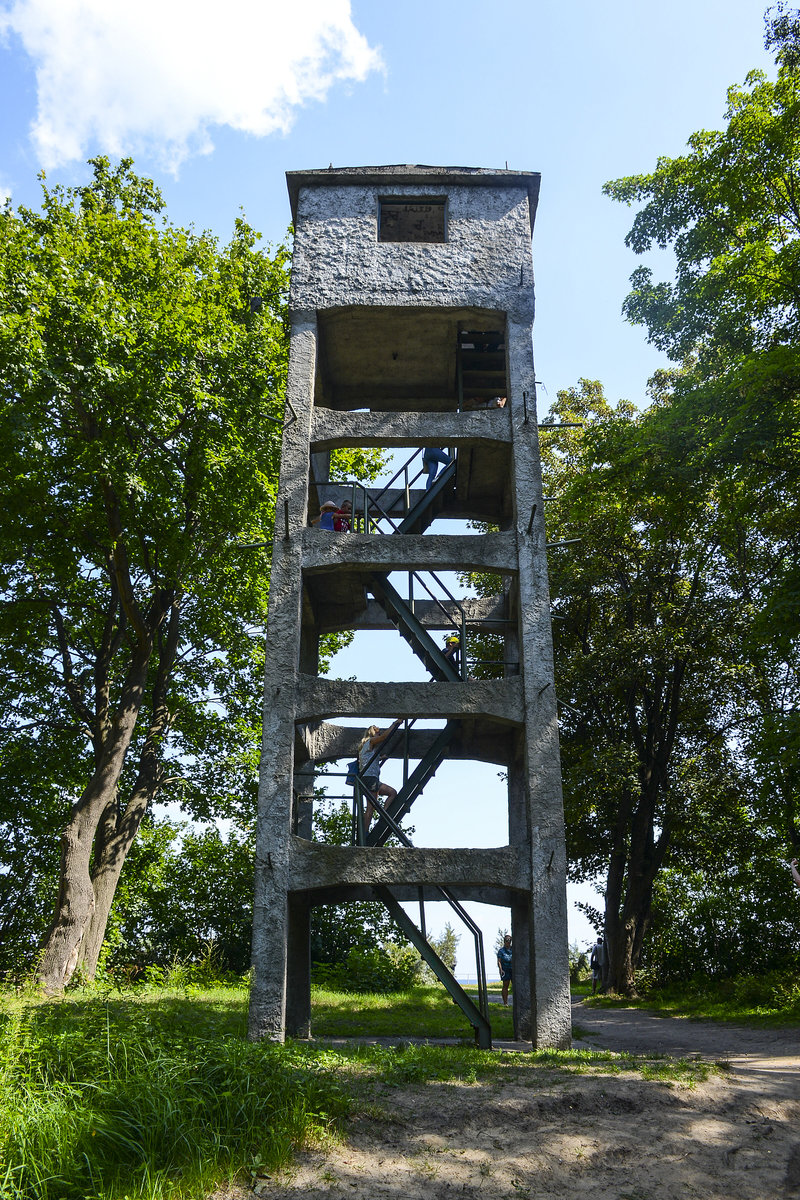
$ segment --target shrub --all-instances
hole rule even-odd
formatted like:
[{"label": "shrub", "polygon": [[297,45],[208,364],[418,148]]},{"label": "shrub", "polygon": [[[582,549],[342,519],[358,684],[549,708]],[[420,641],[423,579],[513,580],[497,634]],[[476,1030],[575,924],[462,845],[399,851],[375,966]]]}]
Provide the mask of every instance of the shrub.
[{"label": "shrub", "polygon": [[315,984],[337,991],[367,993],[396,992],[405,991],[417,982],[421,966],[419,958],[411,947],[402,947],[387,943],[380,947],[367,950],[353,948],[349,950],[343,964],[313,964],[313,976]]}]

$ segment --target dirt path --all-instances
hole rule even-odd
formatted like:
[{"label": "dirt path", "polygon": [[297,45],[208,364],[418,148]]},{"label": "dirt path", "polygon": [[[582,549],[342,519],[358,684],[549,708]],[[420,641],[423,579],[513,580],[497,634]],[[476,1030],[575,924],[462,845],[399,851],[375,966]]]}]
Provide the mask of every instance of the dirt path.
[{"label": "dirt path", "polygon": [[228,1192],[229,1199],[247,1200],[255,1194],[274,1200],[337,1200],[345,1196],[363,1200],[437,1200],[441,1198],[557,1200],[592,1196],[592,1200],[789,1200],[800,1197],[800,1032],[760,1031],[667,1017],[632,1009],[591,1010],[576,1002],[574,1020],[584,1034],[577,1047],[680,1057],[697,1056],[731,1065],[693,1087],[660,1082],[630,1071],[593,1070],[587,1074],[538,1068],[523,1058],[507,1079],[476,1083],[442,1083],[378,1090],[350,1128],[346,1143],[327,1153],[301,1153],[291,1174],[258,1181],[256,1192]]}]

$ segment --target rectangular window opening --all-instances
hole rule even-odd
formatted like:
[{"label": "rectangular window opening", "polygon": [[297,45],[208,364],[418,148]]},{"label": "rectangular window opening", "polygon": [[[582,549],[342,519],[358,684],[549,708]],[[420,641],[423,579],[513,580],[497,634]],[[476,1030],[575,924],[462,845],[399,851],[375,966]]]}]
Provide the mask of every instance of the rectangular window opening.
[{"label": "rectangular window opening", "polygon": [[379,202],[378,237],[379,242],[444,243],[446,239],[446,201],[444,197],[424,197],[381,198]]}]

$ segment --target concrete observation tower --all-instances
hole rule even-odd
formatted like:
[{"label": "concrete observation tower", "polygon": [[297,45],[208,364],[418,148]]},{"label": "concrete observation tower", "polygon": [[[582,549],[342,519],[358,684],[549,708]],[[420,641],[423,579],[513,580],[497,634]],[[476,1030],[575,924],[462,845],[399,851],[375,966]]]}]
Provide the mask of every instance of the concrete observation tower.
[{"label": "concrete observation tower", "polygon": [[[484,946],[461,902],[470,900],[510,907],[513,937],[515,1034],[539,1047],[567,1047],[570,1037],[563,816],[532,345],[534,302],[531,239],[539,187],[539,174],[466,168],[390,166],[290,172],[287,178],[296,233],[291,288],[291,349],[269,605],[257,845],[250,1036],[277,1039],[310,1035],[310,920],[313,905],[380,899],[448,989],[483,1046],[491,1046],[490,1014],[480,970]],[[408,812],[425,804],[424,786],[447,758],[495,763],[507,772],[508,843],[491,848],[413,847],[402,826]],[[356,758],[361,732],[375,721],[400,723],[380,751],[403,764],[403,786],[388,802],[355,780],[351,844],[339,846],[311,842],[314,778]],[[429,682],[339,682],[318,676],[320,636],[340,630],[396,630],[426,666]],[[425,940],[423,901],[448,901],[475,941],[480,980],[477,999],[465,994]],[[331,476],[331,452],[342,447],[378,447],[395,451],[397,478],[383,489]],[[352,499],[351,531],[330,532],[310,524],[324,502],[345,495]],[[453,572],[478,571],[497,578],[496,594],[477,598],[454,595]],[[425,447],[443,450],[449,458],[429,488]],[[485,521],[490,531],[441,533],[446,520]],[[420,902],[420,920],[412,919],[401,905]],[[486,819],[502,832],[503,818],[495,809]],[[336,717],[358,718],[359,728],[336,724]],[[368,825],[364,809],[374,801],[377,817]]]}]

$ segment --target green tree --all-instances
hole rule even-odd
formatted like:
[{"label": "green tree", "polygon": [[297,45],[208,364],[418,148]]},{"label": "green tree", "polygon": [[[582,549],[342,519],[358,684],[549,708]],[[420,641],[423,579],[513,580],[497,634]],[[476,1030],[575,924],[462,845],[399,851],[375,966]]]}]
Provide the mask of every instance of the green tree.
[{"label": "green tree", "polygon": [[681,369],[661,375],[660,385],[670,398],[661,422],[682,436],[684,457],[696,475],[706,480],[715,497],[726,584],[738,598],[747,626],[744,655],[750,665],[739,733],[754,770],[761,814],[800,852],[800,812],[795,771],[800,700],[800,442],[796,410],[800,393],[800,76],[797,49],[798,13],[780,4],[767,13],[767,45],[777,49],[780,64],[776,81],[751,72],[744,86],[729,89],[725,130],[693,134],[686,156],[660,159],[654,172],[608,183],[606,193],[628,204],[641,204],[626,242],[639,255],[656,245],[672,247],[676,260],[675,282],[655,282],[648,267],[636,268],[624,310],[631,321],[647,326],[649,339],[682,363]]},{"label": "green tree", "polygon": [[656,247],[672,247],[676,261],[675,283],[654,282],[651,269],[640,265],[632,276],[633,289],[623,307],[630,321],[647,326],[649,340],[679,361],[698,353],[705,366],[718,370],[744,353],[796,344],[800,320],[800,193],[797,186],[800,162],[799,73],[781,67],[775,82],[756,70],[747,76],[744,88],[735,86],[728,91],[727,126],[723,131],[701,131],[689,137],[689,154],[675,159],[660,158],[654,172],[607,182],[604,192],[625,204],[641,204],[625,242],[637,255]]},{"label": "green tree", "polygon": [[777,60],[782,66],[792,69],[800,68],[800,13],[795,9],[788,9],[782,0],[765,12],[765,48],[775,50]]},{"label": "green tree", "polygon": [[[48,990],[63,988],[78,964],[93,974],[119,875],[147,809],[158,796],[171,795],[199,809],[235,811],[254,746],[267,581],[264,555],[238,551],[235,539],[264,539],[273,522],[286,358],[287,251],[281,247],[272,258],[256,250],[257,235],[239,219],[229,246],[158,219],[164,204],[153,184],[134,175],[130,159],[113,167],[99,157],[89,186],[67,189],[43,187],[42,211],[6,208],[0,217],[0,463],[5,501],[0,516],[3,658],[3,764],[33,756],[18,789],[39,778],[24,800],[34,806],[41,791],[55,788],[63,824],[58,900],[39,969]],[[13,797],[6,793],[0,816],[14,830]]]},{"label": "green tree", "polygon": [[542,434],[548,540],[582,539],[580,544],[552,551],[549,559],[569,852],[573,871],[581,878],[605,876],[605,911],[600,918],[609,948],[611,986],[619,992],[632,993],[652,912],[653,889],[660,870],[677,854],[684,860],[702,854],[706,839],[723,835],[726,822],[743,804],[741,775],[729,738],[735,725],[736,665],[740,633],[736,605],[715,574],[720,553],[713,506],[659,419],[661,410],[638,416],[630,404],[608,405],[599,384],[583,380],[578,388],[560,392],[547,420],[584,423],[583,429]]}]

